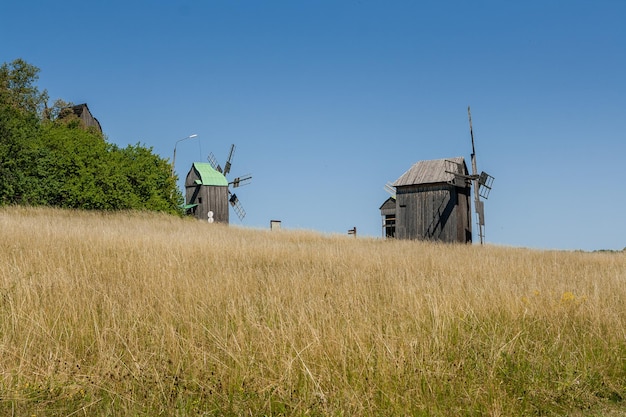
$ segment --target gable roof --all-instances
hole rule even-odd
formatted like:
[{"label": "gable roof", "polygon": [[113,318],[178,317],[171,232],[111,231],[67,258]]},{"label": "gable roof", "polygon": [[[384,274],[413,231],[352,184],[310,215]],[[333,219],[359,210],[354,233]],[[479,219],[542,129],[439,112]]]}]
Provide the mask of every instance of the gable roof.
[{"label": "gable roof", "polygon": [[454,174],[445,171],[455,171],[458,169],[456,164],[461,164],[462,170],[461,174],[467,175],[468,171],[463,157],[453,157],[455,158],[438,159],[434,160],[420,161],[416,163],[392,184],[394,187],[424,184],[441,183],[446,183],[454,180]]},{"label": "gable roof", "polygon": [[392,196],[390,196],[379,208],[379,210],[387,209],[391,209],[392,207],[395,211],[396,205],[396,198]]},{"label": "gable roof", "polygon": [[198,185],[217,186],[228,186],[228,182],[224,175],[216,170],[208,163],[194,162],[192,166],[198,174],[199,179],[195,181]]}]

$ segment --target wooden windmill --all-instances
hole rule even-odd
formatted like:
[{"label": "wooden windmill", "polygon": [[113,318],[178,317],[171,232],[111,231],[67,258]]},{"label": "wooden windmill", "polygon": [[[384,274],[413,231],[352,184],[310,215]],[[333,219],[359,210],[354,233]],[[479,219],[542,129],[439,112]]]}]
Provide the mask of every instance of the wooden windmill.
[{"label": "wooden windmill", "polygon": [[187,175],[185,184],[186,192],[186,207],[189,213],[201,220],[210,222],[229,223],[229,203],[241,221],[242,221],[246,213],[237,196],[230,188],[235,188],[249,183],[253,179],[251,175],[240,176],[230,181],[225,176],[230,172],[235,146],[232,145],[224,169],[216,163],[215,156],[211,152],[208,157],[209,162],[195,162]]},{"label": "wooden windmill", "polygon": [[462,175],[469,175],[463,157],[456,157],[451,159],[440,159],[417,162],[394,182],[384,187],[392,195],[380,208],[383,219],[383,229],[385,237],[394,237],[400,239],[410,239],[466,243],[471,241],[470,189],[465,180],[456,181],[454,173],[448,172],[450,163],[452,163],[455,171],[459,170]]},{"label": "wooden windmill", "polygon": [[477,167],[470,111],[468,107],[472,145],[471,164],[473,169],[470,173],[463,157],[420,161],[415,164],[393,183],[387,183],[384,188],[391,195],[379,209],[383,218],[383,236],[401,239],[412,239],[451,242],[472,243],[471,187],[474,186],[474,197],[480,243],[484,242],[484,205],[480,198],[488,198],[494,178],[485,172],[477,173]]}]

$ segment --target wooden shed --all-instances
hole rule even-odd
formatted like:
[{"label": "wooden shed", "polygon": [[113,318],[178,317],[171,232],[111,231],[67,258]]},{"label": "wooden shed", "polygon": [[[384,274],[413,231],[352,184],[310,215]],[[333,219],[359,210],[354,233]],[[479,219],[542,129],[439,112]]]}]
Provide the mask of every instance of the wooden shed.
[{"label": "wooden shed", "polygon": [[380,209],[382,217],[383,237],[390,238],[395,238],[396,216],[396,199],[393,195],[392,197],[390,197],[381,205]]},{"label": "wooden shed", "polygon": [[[395,202],[395,237],[401,239],[412,239],[468,243],[472,241],[470,192],[471,186],[468,180],[468,171],[463,156],[454,158],[422,161],[416,163],[393,183],[396,191]],[[382,205],[381,210],[382,216],[388,216],[392,214],[389,206]]]},{"label": "wooden shed", "polygon": [[198,219],[204,221],[224,223],[229,223],[229,210],[228,203],[229,199],[228,188],[228,182],[224,175],[216,170],[208,163],[194,162],[185,180],[186,197],[186,208],[189,214],[193,215]]}]

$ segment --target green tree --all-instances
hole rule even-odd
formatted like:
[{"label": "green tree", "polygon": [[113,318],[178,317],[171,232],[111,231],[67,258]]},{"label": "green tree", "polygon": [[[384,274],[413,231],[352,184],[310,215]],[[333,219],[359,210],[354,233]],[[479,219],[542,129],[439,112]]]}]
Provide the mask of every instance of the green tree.
[{"label": "green tree", "polygon": [[46,90],[41,93],[35,83],[39,77],[39,68],[30,64],[19,58],[9,64],[5,63],[0,66],[0,104],[8,105],[25,112],[42,116],[48,99],[48,94]]},{"label": "green tree", "polygon": [[73,103],[65,101],[61,99],[56,99],[50,107],[46,106],[43,113],[43,120],[47,122],[57,122],[60,120],[68,119],[72,120],[77,118],[74,114],[71,109]]},{"label": "green tree", "polygon": [[28,194],[30,186],[26,172],[32,158],[33,146],[32,140],[37,137],[39,124],[38,113],[47,99],[47,92],[40,93],[34,83],[38,78],[39,69],[20,59],[16,60],[9,64],[5,63],[0,66],[0,204],[9,204],[24,203],[28,201]]},{"label": "green tree", "polygon": [[99,134],[84,130],[77,126],[60,124],[47,124],[41,130],[41,137],[35,162],[31,167],[31,178],[37,178],[29,196],[30,201],[37,201],[43,204],[69,208],[108,210],[135,209],[161,211],[180,214],[182,197],[171,174],[171,167],[167,161],[154,154],[152,150],[138,144],[122,148],[106,143]]},{"label": "green tree", "polygon": [[60,125],[49,124],[42,127],[37,154],[37,159],[32,162],[29,173],[33,181],[31,201],[35,198],[42,204],[71,208],[109,210],[119,208],[120,204],[115,200],[115,196],[109,194],[107,188],[100,186],[103,177],[107,175],[109,167],[107,143],[100,137],[83,130]]},{"label": "green tree", "polygon": [[130,145],[125,148],[115,148],[113,152],[115,165],[127,179],[132,191],[132,201],[139,204],[136,208],[182,214],[183,197],[176,184],[177,178],[171,174],[171,166],[168,161],[153,153],[152,148],[148,148],[137,143],[136,145]]},{"label": "green tree", "polygon": [[30,203],[28,194],[31,187],[27,172],[36,151],[36,147],[33,141],[39,135],[39,122],[34,114],[22,112],[11,106],[0,104],[0,204],[7,204]]},{"label": "green tree", "polygon": [[66,114],[71,104],[57,99],[51,108],[47,107],[47,92],[40,93],[34,83],[38,78],[38,68],[18,59],[9,64],[0,65],[0,204],[48,205],[69,208],[105,210],[131,209],[164,211],[170,213],[182,214],[183,197],[176,185],[176,178],[172,176],[170,163],[153,153],[152,149],[138,144],[124,148],[108,143],[99,131],[81,128],[80,120],[71,112]]}]

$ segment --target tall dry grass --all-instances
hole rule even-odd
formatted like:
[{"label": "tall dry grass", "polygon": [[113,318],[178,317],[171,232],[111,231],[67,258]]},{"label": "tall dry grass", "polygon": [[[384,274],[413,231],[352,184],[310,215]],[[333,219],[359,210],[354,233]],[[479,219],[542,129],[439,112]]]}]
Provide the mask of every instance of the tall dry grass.
[{"label": "tall dry grass", "polygon": [[542,251],[486,246],[449,245],[320,235],[312,232],[248,230],[145,213],[110,214],[11,207],[0,209],[0,414],[17,415],[442,415],[623,415],[626,388],[626,254]]}]

